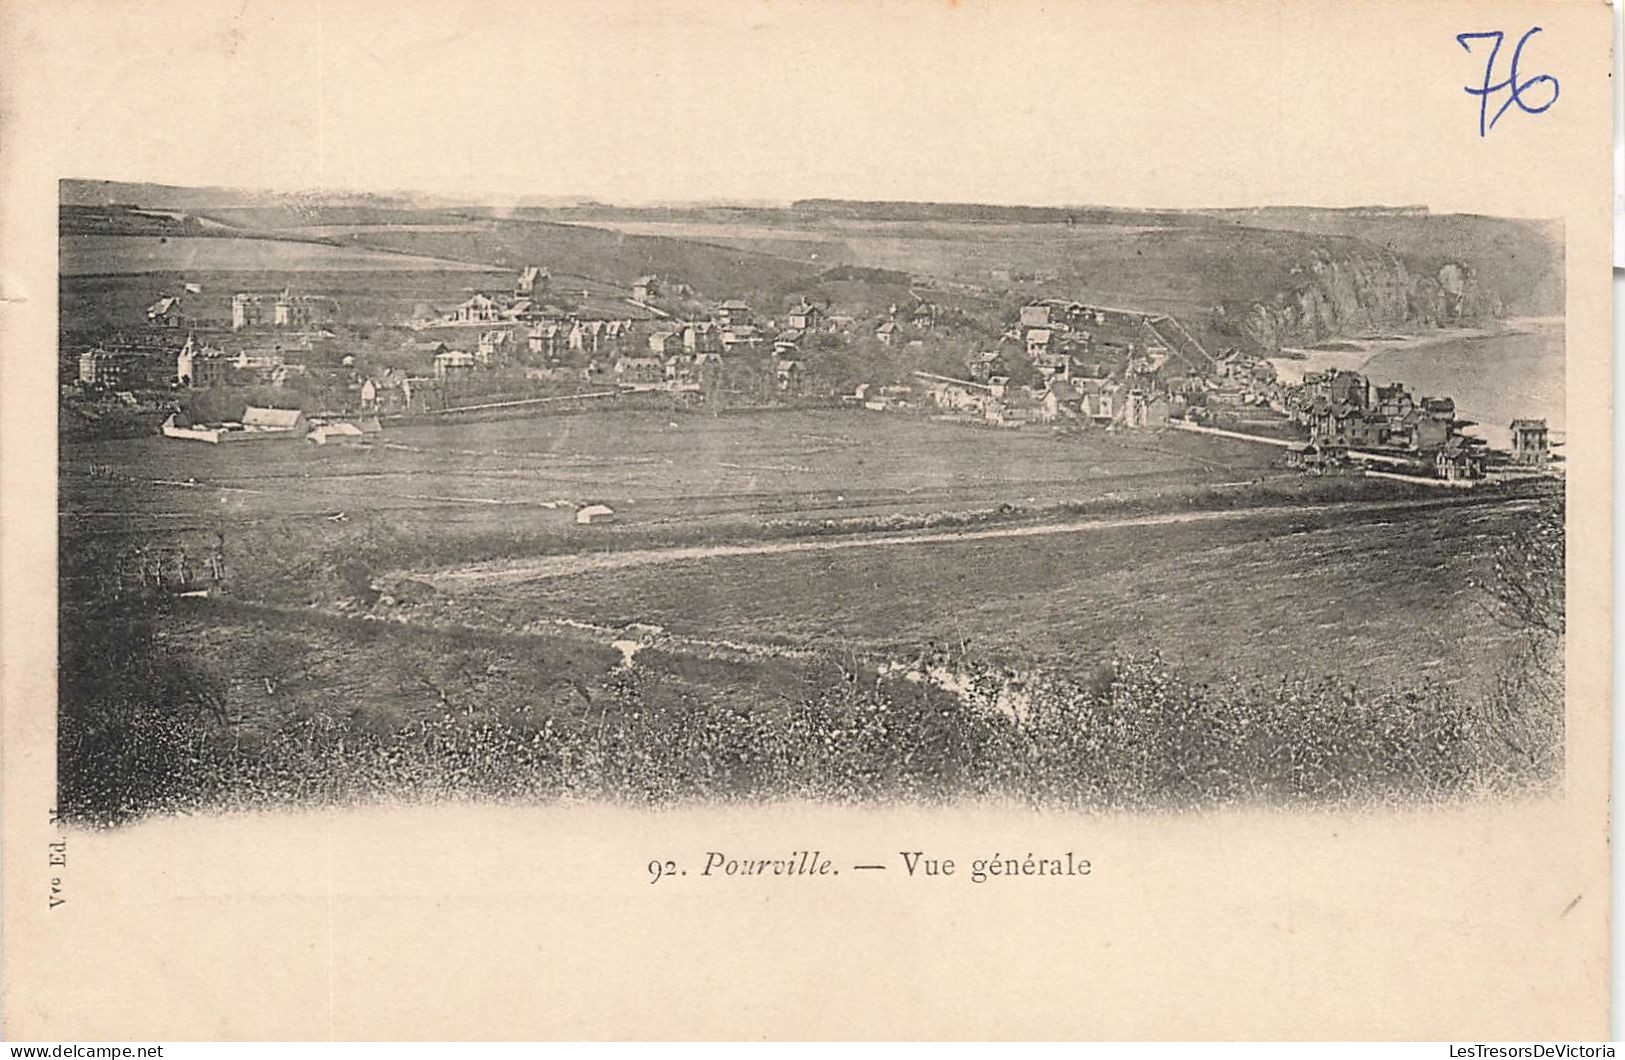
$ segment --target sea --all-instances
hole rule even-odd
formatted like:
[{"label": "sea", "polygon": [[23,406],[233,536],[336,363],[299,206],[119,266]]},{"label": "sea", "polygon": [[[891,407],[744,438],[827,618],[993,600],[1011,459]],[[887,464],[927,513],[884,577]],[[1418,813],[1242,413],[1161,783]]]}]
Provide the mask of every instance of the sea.
[{"label": "sea", "polygon": [[1416,396],[1452,397],[1459,417],[1474,423],[1467,431],[1502,449],[1510,446],[1510,421],[1520,418],[1544,419],[1559,440],[1565,430],[1565,332],[1561,318],[1527,318],[1506,321],[1505,327],[1400,338],[1357,339],[1339,343],[1336,350],[1303,350],[1303,357],[1273,359],[1284,380],[1298,378],[1305,372],[1337,367],[1363,372],[1375,386],[1403,382]]}]

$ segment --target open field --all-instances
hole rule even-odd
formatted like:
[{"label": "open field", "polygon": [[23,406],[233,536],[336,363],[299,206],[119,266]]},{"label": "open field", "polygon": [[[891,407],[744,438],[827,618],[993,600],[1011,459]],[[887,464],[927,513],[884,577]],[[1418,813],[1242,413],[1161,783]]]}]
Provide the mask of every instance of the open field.
[{"label": "open field", "polygon": [[353,245],[517,269],[531,263],[627,288],[636,277],[651,273],[688,285],[709,298],[719,299],[732,297],[758,301],[774,295],[785,296],[812,280],[817,272],[812,266],[755,250],[733,248],[705,242],[623,234],[602,229],[534,221],[505,219],[485,221],[475,230],[438,231],[404,228],[357,229],[348,236]]},{"label": "open field", "polygon": [[337,270],[392,271],[480,269],[478,265],[425,256],[289,240],[218,237],[177,237],[64,234],[60,241],[59,269],[63,276],[112,273],[168,272],[178,270],[225,271],[332,271]]},{"label": "open field", "polygon": [[[245,269],[212,270],[176,262],[150,271],[87,275],[62,275],[58,286],[63,327],[94,335],[113,328],[134,335],[148,329],[144,312],[156,299],[168,295],[180,295],[186,316],[199,326],[230,327],[232,294],[238,291],[277,291],[289,286],[298,293],[331,299],[338,315],[352,324],[397,324],[409,318],[419,303],[445,309],[465,299],[475,290],[504,288],[512,284],[512,273],[500,270],[478,271],[457,263],[405,270],[394,268],[400,261],[389,261],[389,270],[344,268],[333,270],[282,266],[268,271]],[[186,292],[183,284],[200,285],[201,293]],[[178,346],[184,333],[173,338]]]},{"label": "open field", "polygon": [[1478,687],[1514,637],[1487,616],[1486,566],[1498,542],[1537,502],[1423,502],[1228,511],[1216,517],[1168,516],[1033,528],[1025,532],[891,539],[866,548],[765,548],[759,552],[619,564],[584,556],[426,576],[439,594],[423,607],[515,627],[541,619],[571,619],[613,628],[640,622],[683,635],[909,659],[929,644],[969,643],[988,657],[1067,672],[1085,672],[1123,653],[1158,652],[1179,672],[1207,680],[1304,674],[1357,680],[1367,687],[1395,687],[1419,676]]},{"label": "open field", "polygon": [[[1071,298],[1197,317],[1218,302],[1256,288],[1262,298],[1286,285],[1280,261],[1312,255],[1316,240],[1295,234],[1257,231],[1240,233],[1211,227],[1172,228],[979,222],[914,222],[820,219],[805,228],[697,221],[603,220],[583,222],[631,234],[707,241],[752,250],[788,251],[824,266],[853,263],[986,285],[996,284],[992,269],[1053,273],[1059,278],[1044,286]],[[1229,264],[1238,247],[1254,252],[1237,267]]]},{"label": "open field", "polygon": [[[1490,499],[1323,510],[1285,509],[1067,533],[727,557],[624,569],[460,591],[447,577],[380,579],[396,595],[331,596],[293,604],[260,604],[238,594],[141,610],[138,604],[64,607],[63,807],[71,817],[110,822],[145,812],[288,802],[442,798],[777,799],[928,799],[979,796],[1097,807],[1248,801],[1449,798],[1465,790],[1547,784],[1560,767],[1561,699],[1542,655],[1492,618],[1478,580],[1501,537],[1537,514],[1532,503]],[[295,556],[261,538],[259,552],[230,561],[275,564]],[[894,668],[946,674],[951,684],[914,680]]]},{"label": "open field", "polygon": [[[1120,650],[1154,650],[1204,676],[1358,667],[1364,680],[1394,683],[1413,673],[1439,673],[1450,682],[1480,674],[1502,640],[1473,588],[1489,549],[1532,503],[1489,495],[1443,500],[1430,493],[1380,495],[1360,479],[1291,501],[1305,480],[1272,472],[1273,448],[1178,434],[1007,432],[863,411],[754,413],[716,417],[621,411],[391,430],[374,447],[324,450],[293,442],[213,447],[160,438],[63,446],[64,537],[114,549],[130,535],[224,536],[238,594],[329,603],[349,592],[330,574],[351,557],[385,588],[405,577],[432,588],[441,617],[510,629],[563,618],[611,627],[648,622],[693,637],[904,656],[929,642],[969,641],[996,654],[1048,665],[1093,665]],[[577,526],[573,509],[591,501],[611,504],[618,516],[610,525]],[[1280,496],[1249,493],[1258,479],[1279,481]]]},{"label": "open field", "polygon": [[[80,524],[95,528],[257,524],[344,513],[353,519],[377,513],[396,529],[422,522],[425,530],[446,535],[455,525],[543,539],[557,536],[560,548],[613,547],[622,539],[659,542],[795,519],[807,521],[1089,501],[1151,489],[1250,480],[1265,472],[1278,455],[1269,447],[1164,434],[1095,431],[1067,434],[1036,428],[1013,432],[861,410],[789,411],[708,416],[627,410],[390,429],[375,446],[323,450],[295,441],[212,447],[160,437],[63,445],[63,513]],[[619,515],[610,526],[576,527],[570,505],[607,502]],[[104,478],[85,474],[92,464],[104,469]]]},{"label": "open field", "polygon": [[[1488,492],[1453,498],[1394,484],[1270,474],[1271,448],[1185,436],[1004,432],[876,413],[825,411],[706,416],[611,412],[391,431],[372,448],[321,450],[296,441],[213,447],[160,439],[63,444],[60,495],[65,812],[94,821],[199,806],[453,795],[506,798],[931,798],[981,794],[1093,806],[1245,799],[1447,796],[1470,784],[1544,783],[1552,776],[1560,713],[1529,641],[1497,621],[1483,585],[1498,547],[1550,502]],[[227,582],[210,600],[143,601],[108,591],[109,575],[137,549],[161,546],[223,555]],[[611,525],[577,526],[571,501],[609,500],[623,516]],[[908,669],[947,675],[950,685],[908,679]]]}]

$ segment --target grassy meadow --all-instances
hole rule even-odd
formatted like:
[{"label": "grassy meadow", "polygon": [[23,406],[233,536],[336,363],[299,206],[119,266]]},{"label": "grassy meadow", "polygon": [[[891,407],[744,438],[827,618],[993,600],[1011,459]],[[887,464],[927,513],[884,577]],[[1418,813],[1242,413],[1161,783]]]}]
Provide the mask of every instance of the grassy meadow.
[{"label": "grassy meadow", "polygon": [[59,270],[62,276],[160,272],[180,270],[217,271],[421,271],[427,269],[479,269],[479,265],[441,259],[430,256],[393,253],[359,247],[334,246],[321,243],[262,238],[65,234],[60,241]]},{"label": "grassy meadow", "polygon": [[[396,323],[409,319],[418,304],[447,308],[469,297],[471,290],[504,288],[512,284],[513,274],[505,270],[476,270],[459,263],[419,263],[403,269],[412,259],[386,255],[367,260],[368,268],[324,261],[321,269],[296,267],[286,263],[254,269],[208,268],[180,257],[162,261],[162,267],[130,272],[78,275],[63,273],[58,286],[63,328],[91,336],[116,328],[136,332],[135,322],[144,321],[146,308],[162,296],[179,295],[188,318],[199,328],[231,326],[231,298],[236,291],[272,292],[291,287],[295,292],[330,299],[335,313],[352,323]],[[199,294],[185,291],[185,283],[201,287]],[[184,337],[183,332],[173,337],[177,346]],[[303,246],[295,243],[271,244],[289,247]],[[381,260],[388,268],[370,267]]]},{"label": "grassy meadow", "polygon": [[[162,439],[64,444],[61,489],[64,805],[84,819],[110,822],[149,812],[269,801],[461,796],[505,798],[995,798],[1094,806],[1246,800],[1448,797],[1487,785],[1548,783],[1559,766],[1561,694],[1550,685],[1558,641],[1498,614],[1495,587],[1513,546],[1551,520],[1551,497],[1459,496],[1361,479],[1311,480],[1272,469],[1273,449],[1190,437],[990,430],[865,411],[711,415],[611,412],[390,431],[373,447],[333,450],[292,443],[212,447]],[[135,549],[159,543],[203,552],[220,544],[227,582],[206,600],[166,600],[106,591],[108,573]],[[577,526],[574,504],[607,501],[621,517],[607,525]]]},{"label": "grassy meadow", "polygon": [[416,606],[430,613],[441,610],[498,627],[566,617],[612,628],[648,623],[684,636],[856,652],[869,657],[911,659],[929,644],[968,644],[987,656],[1050,670],[1084,673],[1122,654],[1157,653],[1181,672],[1202,680],[1305,674],[1391,687],[1421,676],[1477,688],[1515,635],[1486,617],[1490,602],[1482,585],[1498,541],[1531,513],[1523,506],[1448,504],[1417,508],[1383,507],[1306,514],[1282,507],[1237,519],[1112,527],[1043,536],[699,559],[492,583],[429,579],[440,595]]},{"label": "grassy meadow", "polygon": [[732,531],[783,520],[818,520],[1089,500],[1161,484],[1170,486],[1248,480],[1269,472],[1277,454],[1269,447],[1169,434],[1154,437],[1096,431],[1069,434],[1043,429],[1002,432],[921,417],[891,416],[860,410],[786,411],[710,415],[631,410],[389,429],[378,444],[362,448],[320,449],[299,443],[211,447],[156,437],[63,445],[64,514],[96,526],[153,527],[176,521],[239,526],[345,513],[352,519],[374,513],[401,524],[427,519],[426,532],[443,533],[451,520],[513,533],[543,532],[566,515],[563,506],[602,501],[618,509],[615,526],[570,529],[572,547],[611,547],[623,537],[645,543]]}]

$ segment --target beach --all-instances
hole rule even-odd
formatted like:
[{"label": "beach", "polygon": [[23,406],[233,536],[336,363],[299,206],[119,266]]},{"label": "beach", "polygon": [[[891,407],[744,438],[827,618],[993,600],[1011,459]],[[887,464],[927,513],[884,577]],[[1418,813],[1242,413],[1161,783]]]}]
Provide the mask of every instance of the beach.
[{"label": "beach", "polygon": [[1565,340],[1562,318],[1512,318],[1491,327],[1449,329],[1410,335],[1377,335],[1328,341],[1323,348],[1283,349],[1284,356],[1270,359],[1282,381],[1298,383],[1306,373],[1336,369],[1362,372],[1377,386],[1402,382],[1418,396],[1450,397],[1455,400],[1458,416],[1475,424],[1468,431],[1501,448],[1510,444],[1509,423],[1516,418],[1544,418],[1559,438],[1565,429],[1564,406]]}]

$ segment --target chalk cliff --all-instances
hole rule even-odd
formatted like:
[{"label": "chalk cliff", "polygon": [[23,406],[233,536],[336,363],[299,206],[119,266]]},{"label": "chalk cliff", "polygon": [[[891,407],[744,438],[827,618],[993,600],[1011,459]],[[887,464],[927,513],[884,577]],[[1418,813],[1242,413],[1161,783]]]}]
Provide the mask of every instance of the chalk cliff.
[{"label": "chalk cliff", "polygon": [[1393,253],[1374,248],[1356,248],[1342,241],[1337,249],[1323,249],[1290,267],[1287,285],[1269,298],[1244,302],[1224,303],[1214,309],[1214,329],[1268,348],[1311,344],[1340,336],[1357,336],[1377,331],[1478,324],[1504,315],[1502,299],[1480,282],[1472,266],[1452,260],[1418,266]]}]

